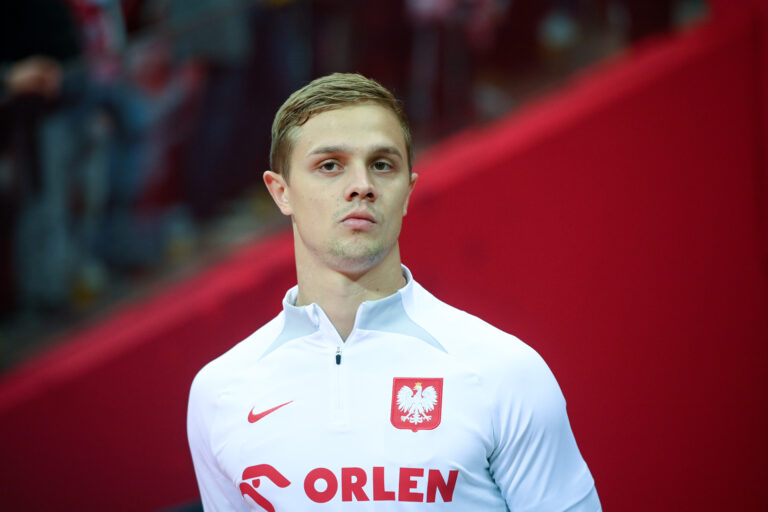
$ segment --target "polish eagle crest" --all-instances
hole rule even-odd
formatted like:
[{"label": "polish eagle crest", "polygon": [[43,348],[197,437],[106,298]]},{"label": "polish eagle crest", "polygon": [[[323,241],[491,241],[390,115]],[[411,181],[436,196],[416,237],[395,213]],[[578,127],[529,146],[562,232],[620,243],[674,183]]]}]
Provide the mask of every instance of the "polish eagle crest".
[{"label": "polish eagle crest", "polygon": [[424,389],[421,382],[416,382],[412,388],[404,385],[400,389],[397,394],[397,408],[404,414],[400,416],[401,421],[417,425],[425,421],[429,421],[433,418],[428,413],[434,410],[438,400],[438,394],[433,386],[428,386]]}]

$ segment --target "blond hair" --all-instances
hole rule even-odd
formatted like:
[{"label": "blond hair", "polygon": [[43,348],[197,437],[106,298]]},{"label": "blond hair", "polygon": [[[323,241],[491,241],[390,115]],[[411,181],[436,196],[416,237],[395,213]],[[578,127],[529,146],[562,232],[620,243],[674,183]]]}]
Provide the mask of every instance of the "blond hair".
[{"label": "blond hair", "polygon": [[297,128],[319,113],[361,103],[375,103],[393,112],[399,121],[405,141],[410,172],[413,160],[412,139],[408,122],[404,112],[399,102],[390,91],[374,80],[358,74],[348,73],[334,73],[317,79],[291,94],[276,113],[271,133],[270,165],[272,171],[283,174],[287,179],[290,162],[290,157],[295,140],[293,136]]}]

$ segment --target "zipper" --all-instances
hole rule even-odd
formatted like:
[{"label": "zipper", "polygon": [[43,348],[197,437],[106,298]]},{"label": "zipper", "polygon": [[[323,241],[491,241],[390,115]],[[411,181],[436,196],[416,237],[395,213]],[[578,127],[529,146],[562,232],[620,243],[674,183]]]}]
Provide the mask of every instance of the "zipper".
[{"label": "zipper", "polygon": [[336,383],[336,402],[335,406],[336,414],[336,421],[342,424],[346,423],[344,407],[344,388],[341,364],[342,358],[342,349],[340,344],[335,353],[334,359],[335,363]]},{"label": "zipper", "polygon": [[337,380],[336,384],[337,394],[337,410],[340,414],[343,409],[343,392],[344,392],[342,380],[342,369],[340,368],[342,355],[341,352],[341,346],[338,346],[335,356],[336,367],[336,374]]}]

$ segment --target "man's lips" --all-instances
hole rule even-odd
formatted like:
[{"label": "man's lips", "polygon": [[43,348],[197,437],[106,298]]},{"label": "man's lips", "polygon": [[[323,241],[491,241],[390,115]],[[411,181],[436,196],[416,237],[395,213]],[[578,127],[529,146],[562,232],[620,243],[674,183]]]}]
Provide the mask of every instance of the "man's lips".
[{"label": "man's lips", "polygon": [[377,223],[373,215],[366,211],[353,211],[342,219],[341,223],[348,227],[355,229],[365,229]]}]

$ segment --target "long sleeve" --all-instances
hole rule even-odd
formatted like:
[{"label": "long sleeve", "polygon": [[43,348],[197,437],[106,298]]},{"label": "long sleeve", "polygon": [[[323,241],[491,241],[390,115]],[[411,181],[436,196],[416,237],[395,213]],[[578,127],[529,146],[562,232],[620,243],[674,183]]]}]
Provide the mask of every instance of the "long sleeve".
[{"label": "long sleeve", "polygon": [[215,414],[215,394],[206,386],[202,371],[194,380],[191,388],[188,406],[187,423],[188,440],[203,506],[206,512],[247,511],[248,509],[239,491],[231,480],[221,471],[213,454],[210,439],[212,418]]},{"label": "long sleeve", "polygon": [[601,510],[593,479],[579,451],[567,417],[565,400],[553,375],[542,359],[531,349],[530,356],[516,371],[508,372],[500,382],[495,420],[496,446],[489,460],[491,475],[498,486],[511,512],[595,512]]}]

